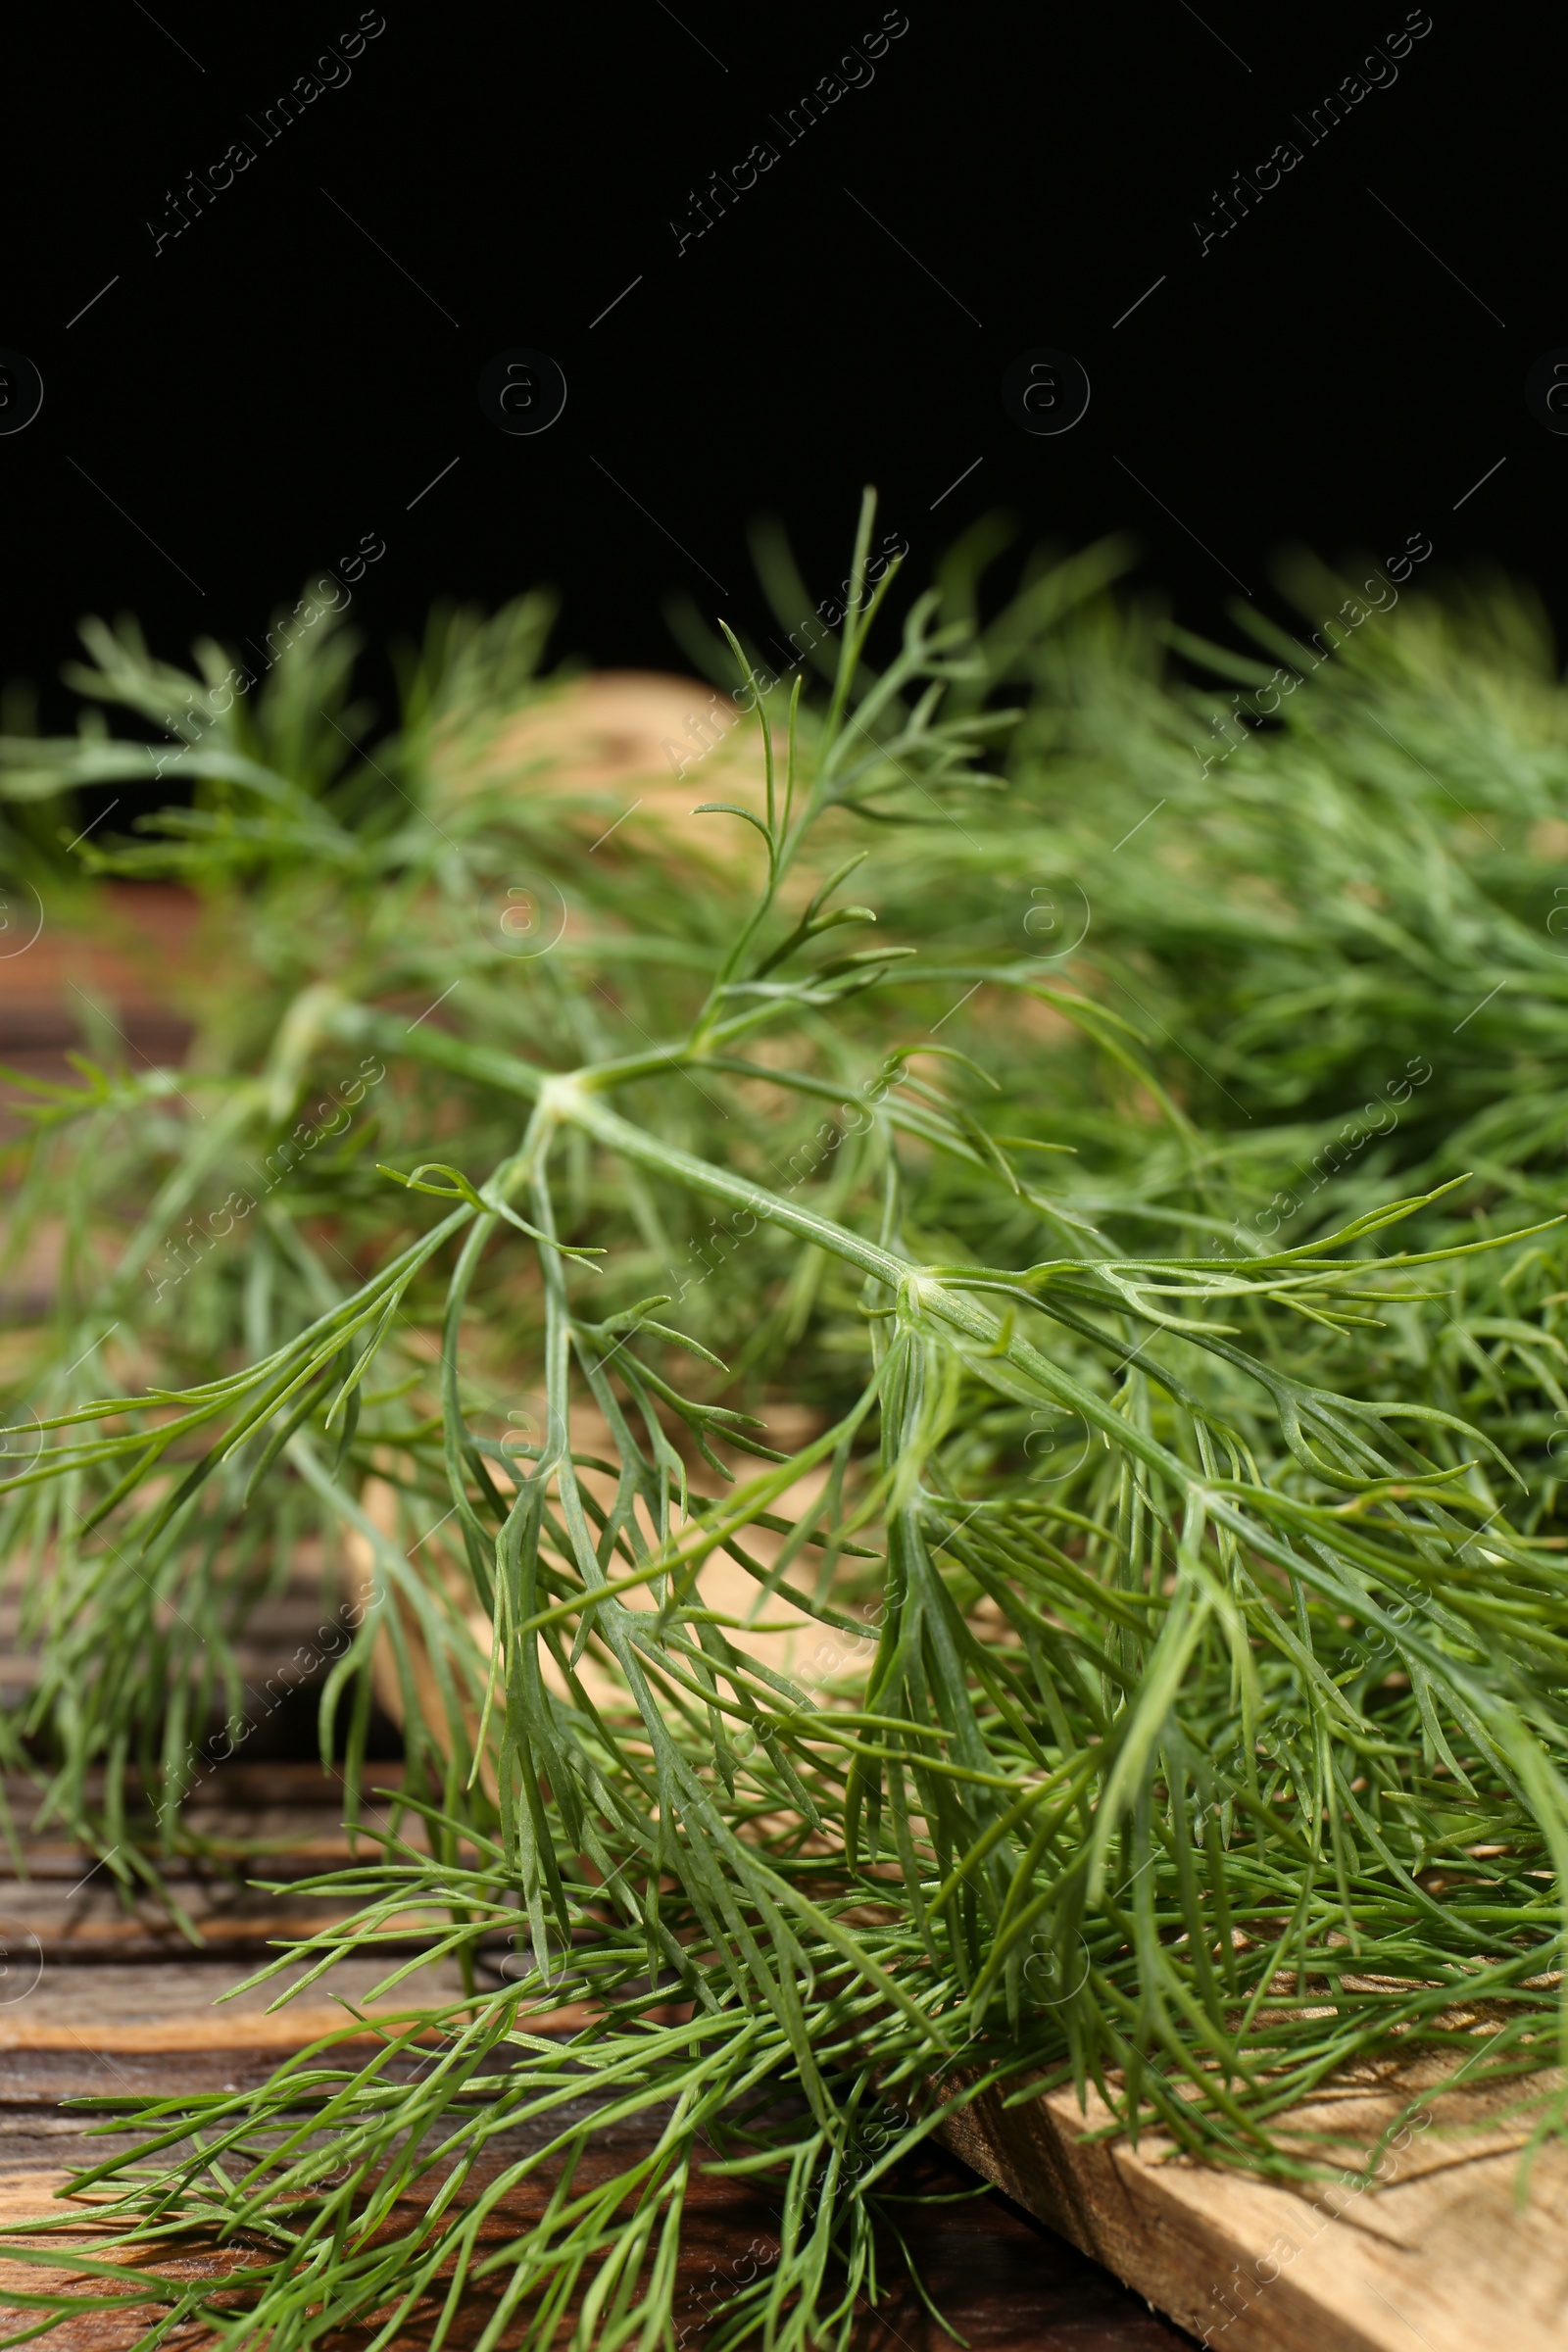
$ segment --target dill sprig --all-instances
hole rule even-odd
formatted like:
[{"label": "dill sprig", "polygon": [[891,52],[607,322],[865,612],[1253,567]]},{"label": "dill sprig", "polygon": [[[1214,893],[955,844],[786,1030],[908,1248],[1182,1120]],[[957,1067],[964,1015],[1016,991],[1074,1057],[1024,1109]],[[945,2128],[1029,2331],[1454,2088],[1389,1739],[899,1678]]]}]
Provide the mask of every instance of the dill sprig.
[{"label": "dill sprig", "polygon": [[[157,1850],[125,1814],[139,1766],[167,1854],[247,1607],[315,1540],[357,1623],[322,1690],[322,1741],[357,1789],[378,1643],[402,1690],[409,1769],[392,1826],[316,1888],[352,1912],[274,1966],[389,1950],[379,2003],[432,1954],[462,1961],[463,1996],[387,2021],[371,2057],[318,2042],[256,2091],[101,2104],[139,2143],[80,2177],[163,2315],[291,2347],[371,2320],[380,2345],[420,2315],[441,2342],[465,2294],[493,2298],[480,2342],[673,2343],[673,2257],[694,2168],[755,2178],[779,2206],[780,2260],[721,2309],[715,2342],[843,2343],[899,2237],[888,2171],[980,2090],[1098,2089],[1121,2130],[1284,2178],[1312,2173],[1289,2111],[1338,2071],[1394,2055],[1448,2052],[1470,2081],[1526,2076],[1562,2058],[1565,1600],[1546,1414],[1563,1412],[1550,1084],[1526,1121],[1476,1045],[1442,1059],[1429,1012],[1446,933],[1476,929],[1466,835],[1412,785],[1374,801],[1360,720],[1439,692],[1424,613],[1303,689],[1302,717],[1181,798],[1210,862],[1105,830],[1170,770],[1193,698],[1104,599],[1110,552],[1044,573],[984,630],[962,550],[874,670],[867,498],[828,696],[777,715],[740,640],[716,655],[763,711],[757,791],[706,818],[757,843],[749,897],[726,857],[694,889],[656,845],[593,861],[549,792],[454,787],[451,743],[531,691],[536,627],[452,622],[411,688],[409,724],[362,759],[331,636],[253,717],[209,710],[191,746],[196,801],[103,865],[186,874],[233,935],[185,1091],[100,1067],[40,1100],[17,1230],[65,1206],[70,1242],[0,1485],[43,1667],[10,1752],[44,1773],[47,1806],[156,1885]],[[147,1250],[287,1129],[340,1063],[366,1084],[164,1298],[147,1298]],[[1419,1107],[1336,1162],[1287,1216],[1277,1178],[1374,1051],[1428,1059]],[[510,964],[470,919],[474,901],[515,876],[570,897],[577,918],[552,954]],[[1433,947],[1370,897],[1315,905],[1347,830],[1390,863],[1419,848]],[[1491,923],[1528,1040],[1551,1036],[1558,987],[1519,912]],[[136,750],[92,734],[13,760],[28,792],[131,771]],[[1096,946],[1057,969],[1022,920],[1044,876],[1084,895]],[[779,1593],[823,1632],[824,1672],[785,1674],[747,1639]],[[161,2278],[155,2255],[215,2234],[245,2249],[243,2281]],[[1004,796],[975,784],[1003,696],[1024,685]],[[704,1598],[720,1554],[755,1581],[751,1625]],[[101,639],[102,673],[134,708],[147,687],[134,644]],[[765,1442],[778,1394],[811,1411],[804,1443]],[[540,2216],[514,2230],[503,2200],[537,2179]],[[74,2299],[12,2293],[49,2325]],[[963,988],[987,1012],[945,1029]]]}]

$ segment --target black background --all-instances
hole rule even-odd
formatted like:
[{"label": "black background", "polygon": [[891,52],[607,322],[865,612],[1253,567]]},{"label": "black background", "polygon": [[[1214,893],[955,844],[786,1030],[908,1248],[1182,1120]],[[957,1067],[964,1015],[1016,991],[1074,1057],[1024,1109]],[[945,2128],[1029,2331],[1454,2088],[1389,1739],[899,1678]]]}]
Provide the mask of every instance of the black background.
[{"label": "black background", "polygon": [[[82,612],[137,612],[156,649],[178,659],[197,633],[259,643],[272,610],[375,533],[387,552],[355,588],[354,615],[373,644],[417,625],[437,595],[491,604],[543,580],[564,597],[556,648],[604,663],[686,667],[661,614],[672,592],[761,633],[768,622],[746,546],[748,520],[768,510],[785,517],[814,595],[842,576],[859,485],[874,480],[918,578],[977,514],[1010,509],[1026,542],[1133,532],[1143,570],[1191,627],[1233,638],[1232,601],[1282,611],[1269,570],[1283,544],[1386,557],[1422,532],[1437,551],[1427,575],[1492,557],[1535,582],[1560,626],[1568,602],[1559,529],[1568,446],[1531,420],[1522,393],[1530,362],[1568,338],[1554,184],[1564,36],[1543,13],[1434,6],[1393,81],[1309,144],[1310,112],[1408,19],[1403,6],[1258,13],[1230,0],[1068,10],[907,1],[907,29],[806,135],[785,144],[785,113],[884,19],[880,6],[737,14],[709,0],[479,12],[384,2],[384,28],[287,130],[264,144],[263,112],[361,19],[352,4],[214,14],[185,0],[107,0],[35,20],[12,78],[0,342],[31,357],[47,387],[37,421],[0,443],[6,553],[0,676],[36,681],[51,724],[70,709],[55,680]],[[1094,385],[1083,422],[1057,439],[1025,435],[1003,411],[999,383],[1009,359],[1035,344],[1075,352]],[[511,344],[552,352],[570,386],[561,421],[535,439],[504,436],[478,409],[481,367]],[[693,192],[766,138],[781,154],[757,186],[677,254]],[[1194,220],[1218,226],[1214,194],[1291,138],[1302,161],[1203,255]],[[169,198],[241,138],[257,160],[176,237]]]}]

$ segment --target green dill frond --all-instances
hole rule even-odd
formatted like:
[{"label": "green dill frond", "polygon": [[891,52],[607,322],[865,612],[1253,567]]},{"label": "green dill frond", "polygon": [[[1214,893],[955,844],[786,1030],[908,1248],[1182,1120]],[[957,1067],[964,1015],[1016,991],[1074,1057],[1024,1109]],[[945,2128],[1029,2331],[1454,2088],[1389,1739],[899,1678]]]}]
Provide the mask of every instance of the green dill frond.
[{"label": "green dill frond", "polygon": [[[1211,698],[1166,671],[1153,625],[1110,601],[1114,547],[1033,572],[997,619],[978,619],[983,532],[893,627],[867,500],[821,690],[771,684],[739,638],[711,650],[755,713],[689,866],[658,826],[585,839],[580,804],[513,725],[537,701],[546,608],[439,619],[405,674],[405,723],[375,737],[329,621],[245,710],[221,710],[221,655],[188,680],[104,630],[84,689],[141,714],[178,695],[194,797],[97,863],[185,878],[205,901],[211,950],[187,1071],[93,1069],[33,1102],[9,1246],[61,1223],[60,1280],[15,1383],[0,1505],[39,1681],[4,1738],[51,1815],[153,1884],[200,1757],[244,1727],[235,1647],[257,1599],[312,1557],[345,1639],[321,1692],[321,1740],[357,1792],[373,1690],[402,1717],[408,1772],[391,1830],[318,1888],[352,1915],[308,1943],[305,1982],[384,1946],[383,2000],[431,1952],[464,1961],[464,1999],[411,2012],[372,2056],[318,2044],[259,2089],[133,2105],[138,2146],[81,2183],[142,2254],[245,2231],[244,2290],[138,2273],[138,2297],[294,2348],[374,2316],[386,2342],[431,2294],[494,2293],[485,2340],[671,2343],[671,2258],[694,2167],[768,2180],[781,2205],[781,2259],[726,2305],[717,2340],[843,2345],[876,2276],[889,2168],[984,2087],[1020,2100],[1067,2083],[1206,2161],[1300,2176],[1288,2110],[1352,2060],[1463,2045],[1472,2081],[1561,2060],[1568,1625],[1557,1494],[1568,1420],[1561,1058],[1568,982],[1534,844],[1568,839],[1568,709],[1526,623],[1408,601],[1349,635],[1205,770],[1190,740]],[[0,793],[146,774],[146,751],[87,729],[73,743],[5,747]],[[498,2237],[501,2203],[534,2174],[552,2181],[538,2221]],[[157,1793],[158,1844],[125,1834],[132,1772]],[[781,539],[763,538],[764,580],[785,606],[800,587]],[[636,2119],[647,2144],[621,2165],[607,2128]],[[1232,662],[1255,701],[1278,670]]]}]

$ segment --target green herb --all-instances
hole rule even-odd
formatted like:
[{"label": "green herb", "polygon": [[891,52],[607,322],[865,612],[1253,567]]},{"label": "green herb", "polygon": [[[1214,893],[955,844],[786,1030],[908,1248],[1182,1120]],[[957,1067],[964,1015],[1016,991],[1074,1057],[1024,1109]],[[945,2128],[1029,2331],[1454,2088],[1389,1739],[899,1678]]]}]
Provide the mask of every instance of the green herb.
[{"label": "green herb", "polygon": [[[718,858],[700,889],[634,837],[591,858],[561,796],[452,782],[529,686],[538,615],[444,623],[412,682],[405,729],[362,758],[344,642],[324,633],[249,715],[206,707],[189,753],[198,798],[101,866],[187,875],[229,939],[189,1076],[86,1067],[79,1092],[41,1094],[12,1247],[49,1214],[67,1221],[60,1293],[13,1414],[7,1530],[44,1664],[8,1760],[42,1762],[48,1808],[155,1884],[158,1856],[126,1829],[130,1766],[154,1786],[169,1855],[215,1700],[242,1717],[232,1642],[310,1534],[373,1565],[322,1700],[322,1743],[360,1788],[375,1642],[392,1644],[409,1741],[402,1810],[377,1853],[317,1884],[357,1911],[307,1947],[315,1975],[444,1914],[429,1947],[468,1969],[462,2001],[413,2011],[368,2062],[320,2044],[254,2092],[125,2103],[142,2146],[87,2175],[130,2244],[153,2252],[216,2230],[249,2248],[243,2291],[137,2273],[136,2300],[288,2348],[374,2319],[374,2342],[474,2291],[497,2298],[481,2340],[673,2343],[673,2253],[694,2167],[755,2175],[779,2203],[780,2260],[721,2308],[715,2342],[845,2343],[896,2237],[888,2170],[979,2089],[1098,2088],[1122,2129],[1265,2173],[1310,2173],[1288,2111],[1348,2062],[1428,2047],[1494,2079],[1560,2060],[1567,1592],[1555,1545],[1564,1247],[1554,1167],[1568,1105],[1548,1059],[1567,992],[1524,846],[1564,802],[1562,695],[1507,635],[1406,611],[1301,686],[1287,731],[1241,742],[1217,774],[1178,756],[1200,695],[1160,671],[1150,627],[1107,602],[1115,550],[1041,571],[981,630],[972,541],[873,670],[866,501],[828,703],[766,693],[737,641],[713,656],[767,714],[763,794],[704,820],[758,837],[749,901]],[[824,1628],[809,1684],[761,1663],[701,1580],[722,1553]],[[140,751],[94,737],[3,749],[19,791],[135,773]],[[553,953],[510,962],[473,913],[507,889],[559,890],[573,914]],[[220,1193],[251,1200],[172,1290],[150,1299],[146,1262]],[[167,690],[134,640],[99,637],[99,688],[142,710]],[[1079,892],[1091,920],[1075,955],[1054,961],[1028,917]],[[541,2169],[553,2183],[540,2221],[498,2237],[500,2200]],[[815,1435],[787,1452],[765,1442],[779,1395],[813,1411]],[[642,2116],[650,2152],[586,2166],[607,2125]],[[1468,832],[1482,768],[1503,862],[1489,868]],[[1003,780],[979,765],[1021,687]],[[562,2038],[530,2024],[580,2001],[594,2018]],[[1500,971],[1508,1013],[1460,1016]],[[1398,1112],[1347,1138],[1357,1103]]]}]

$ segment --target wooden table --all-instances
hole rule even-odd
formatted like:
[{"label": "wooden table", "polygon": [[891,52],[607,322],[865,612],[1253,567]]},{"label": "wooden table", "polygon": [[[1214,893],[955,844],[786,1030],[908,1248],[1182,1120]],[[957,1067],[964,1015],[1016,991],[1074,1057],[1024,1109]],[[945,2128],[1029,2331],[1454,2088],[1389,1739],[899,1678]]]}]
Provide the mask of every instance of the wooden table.
[{"label": "wooden table", "polygon": [[[214,2008],[213,2003],[271,1953],[271,1939],[319,1923],[323,1906],[309,1897],[263,1893],[220,1872],[181,1873],[172,1886],[207,1940],[196,1956],[147,1900],[126,1907],[110,1874],[61,1840],[34,1839],[26,1847],[30,1877],[0,1880],[0,2220],[8,2229],[41,2212],[73,2164],[94,2161],[115,2142],[84,2136],[93,2118],[72,2114],[64,2103],[87,2094],[173,2095],[259,2083],[284,2052],[342,2020],[342,2011],[312,1997],[272,2018],[262,2013],[275,1985]],[[969,2202],[935,2209],[918,2224],[927,2286],[955,2331],[981,2352],[1158,2352],[1191,2341],[1101,2268],[993,2188]],[[337,1819],[340,1786],[317,1766],[298,1762],[220,1767],[204,1796],[201,1824],[212,1838],[282,1837],[286,1849],[268,1859],[267,1875],[284,1880],[320,1870],[348,1852]],[[677,2331],[690,2322],[695,2344],[707,2307],[777,2242],[777,2210],[744,2182],[699,2180],[691,2199],[677,2292]],[[951,2339],[906,2289],[864,2318],[864,2352],[933,2352]],[[126,2313],[71,2320],[51,2340],[74,2352],[114,2352],[137,2332]],[[934,2149],[902,2183],[950,2191],[974,2187],[976,2177],[949,2153]],[[404,1989],[400,2002],[457,1991],[451,1973],[433,1969]],[[357,1996],[384,1970],[385,1962],[345,1965],[340,1989]],[[37,2272],[0,2259],[0,2287],[39,2284]],[[475,2337],[487,2313],[477,2304],[459,2343]]]}]

